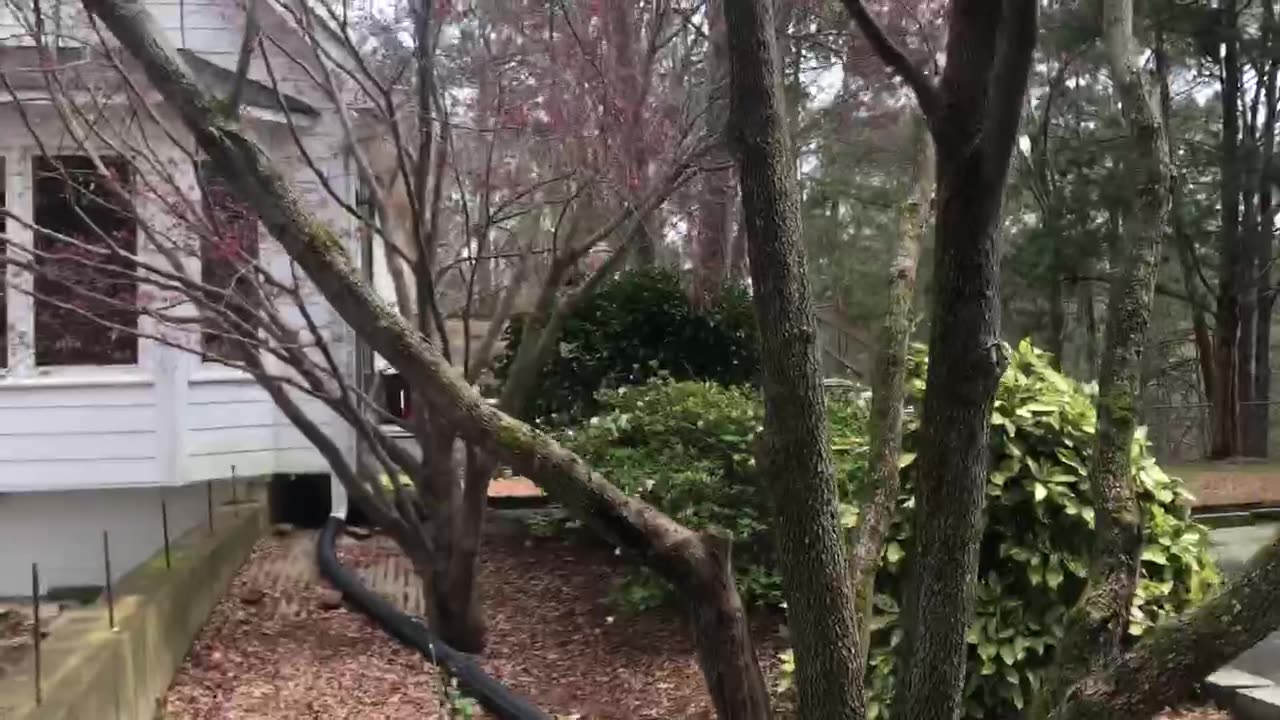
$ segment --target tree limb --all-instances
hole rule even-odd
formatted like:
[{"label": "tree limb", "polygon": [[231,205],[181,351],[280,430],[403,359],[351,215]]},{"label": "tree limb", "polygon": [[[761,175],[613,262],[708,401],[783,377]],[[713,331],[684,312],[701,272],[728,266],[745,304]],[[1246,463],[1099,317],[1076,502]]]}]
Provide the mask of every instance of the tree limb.
[{"label": "tree limb", "polygon": [[[246,11],[246,23],[239,51],[233,84],[226,102],[229,114],[234,117],[239,114],[241,101],[254,49],[258,43],[261,27],[258,11],[258,0],[248,0]],[[282,103],[285,113],[290,112]]]},{"label": "tree limb", "polygon": [[909,59],[898,45],[888,37],[879,23],[871,16],[862,0],[842,0],[843,5],[878,57],[909,86],[915,95],[922,114],[931,125],[937,120],[941,104],[940,94],[936,85],[926,76],[924,72]]},{"label": "tree limb", "polygon": [[1100,668],[1077,686],[1051,716],[1056,720],[1129,720],[1153,715],[1185,695],[1191,686],[1256,644],[1280,626],[1280,604],[1276,599],[1280,584],[1280,537],[1253,556],[1243,574],[1233,581],[1218,595],[1184,614],[1160,624],[1114,665]]}]

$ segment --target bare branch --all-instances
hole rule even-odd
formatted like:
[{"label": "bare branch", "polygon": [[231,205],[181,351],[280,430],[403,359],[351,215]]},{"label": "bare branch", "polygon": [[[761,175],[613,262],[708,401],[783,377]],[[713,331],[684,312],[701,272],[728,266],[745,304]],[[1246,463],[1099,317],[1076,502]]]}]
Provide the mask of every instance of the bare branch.
[{"label": "bare branch", "polygon": [[922,114],[930,124],[936,121],[940,108],[940,96],[937,86],[905,54],[886,34],[878,22],[871,16],[862,0],[842,0],[843,5],[878,57],[896,74],[905,82],[915,95]]},{"label": "bare branch", "polygon": [[[245,28],[240,47],[232,87],[226,102],[229,114],[234,117],[239,114],[244,87],[246,83],[252,57],[254,50],[258,43],[258,38],[261,31],[261,26],[258,14],[258,0],[247,0]],[[280,104],[287,114],[289,111],[285,103]]]}]

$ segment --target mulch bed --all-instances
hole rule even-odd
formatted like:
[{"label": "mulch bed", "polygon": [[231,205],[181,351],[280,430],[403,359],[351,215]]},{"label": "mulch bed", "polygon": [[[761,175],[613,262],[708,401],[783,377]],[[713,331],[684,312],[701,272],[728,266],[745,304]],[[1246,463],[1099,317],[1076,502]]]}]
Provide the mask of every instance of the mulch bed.
[{"label": "mulch bed", "polygon": [[[709,718],[713,716],[691,642],[676,614],[657,612],[637,616],[621,613],[608,602],[608,594],[625,575],[628,564],[609,550],[551,539],[507,537],[487,540],[482,562],[482,576],[489,626],[489,644],[483,663],[486,670],[548,711],[602,720],[638,718]],[[756,640],[762,640],[761,660],[772,666],[776,636],[768,621],[761,619],[754,630]]]},{"label": "mulch bed", "polygon": [[[270,537],[261,541],[206,625],[165,699],[163,717],[188,720],[239,718],[448,718],[441,676],[414,651],[404,649],[359,614],[321,599],[327,587],[306,564],[314,534],[298,532],[293,539]],[[565,717],[600,720],[713,717],[693,651],[677,615],[658,613],[632,616],[620,613],[606,599],[625,573],[626,563],[607,549],[548,539],[500,537],[487,539],[481,571],[489,629],[489,648],[482,662],[487,671],[547,711]],[[385,537],[358,542],[344,537],[338,552],[348,566],[366,570],[404,561]],[[778,641],[773,623],[761,618],[753,632],[762,645],[760,656],[771,672]],[[1162,720],[1226,720],[1229,716],[1207,708],[1188,708],[1161,716]]]},{"label": "mulch bed", "polygon": [[[398,644],[358,613],[322,602],[323,584],[311,573],[294,572],[282,556],[292,549],[285,540],[270,536],[260,541],[234,580],[231,590],[214,610],[164,699],[162,718],[186,720],[340,718],[358,719],[387,718],[448,718],[443,701],[440,675],[416,652]],[[284,567],[268,579],[263,568]]]}]

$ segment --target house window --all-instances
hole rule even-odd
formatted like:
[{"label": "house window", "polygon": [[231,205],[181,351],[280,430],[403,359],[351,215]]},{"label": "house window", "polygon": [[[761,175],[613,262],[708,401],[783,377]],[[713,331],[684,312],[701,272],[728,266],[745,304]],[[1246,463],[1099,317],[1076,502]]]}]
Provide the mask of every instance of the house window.
[{"label": "house window", "polygon": [[206,161],[197,166],[197,177],[202,193],[206,223],[200,235],[201,265],[201,281],[206,285],[226,292],[225,296],[213,299],[219,309],[206,311],[206,322],[202,340],[206,359],[233,359],[237,356],[235,340],[251,335],[249,328],[253,326],[254,314],[250,305],[245,304],[252,296],[252,274],[259,256],[258,221],[252,210],[237,200]]},{"label": "house window", "polygon": [[89,158],[81,156],[36,157],[34,167],[35,278],[35,350],[37,366],[135,364],[137,360],[136,226],[129,197],[118,197],[112,188],[113,184],[131,193],[131,172],[122,159],[102,159],[114,182],[102,176]]}]

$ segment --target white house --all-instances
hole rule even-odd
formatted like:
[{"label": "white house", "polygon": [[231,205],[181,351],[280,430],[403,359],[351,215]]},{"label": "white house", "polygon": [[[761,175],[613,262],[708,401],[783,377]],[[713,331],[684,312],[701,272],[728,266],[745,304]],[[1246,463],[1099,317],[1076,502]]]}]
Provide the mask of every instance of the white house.
[{"label": "white house", "polygon": [[[12,264],[3,278],[0,368],[0,597],[29,593],[31,563],[38,562],[47,586],[102,585],[101,533],[110,532],[114,569],[122,575],[162,546],[161,500],[167,504],[170,530],[175,535],[205,520],[206,481],[213,481],[218,500],[230,494],[228,478],[328,471],[320,457],[250,377],[145,337],[121,334],[68,344],[51,321],[59,308],[32,296],[33,275]],[[254,83],[245,92],[244,124],[308,198],[312,208],[354,239],[355,227],[328,192],[356,201],[356,183],[337,120],[313,85],[290,76],[290,63],[278,56],[274,65],[294,122],[289,128],[274,88]],[[4,207],[17,218],[42,225],[41,213],[59,213],[58,199],[46,197],[37,176],[44,157],[76,151],[35,67],[32,34],[8,4],[0,6],[0,68],[10,83],[0,90],[0,164]],[[212,88],[232,78],[246,17],[237,0],[148,0],[148,5],[193,72]],[[305,42],[280,10],[261,2],[263,31],[285,46]],[[176,159],[176,145],[144,117],[119,124]],[[86,29],[79,0],[57,0],[58,33]],[[4,229],[11,259],[38,240],[24,223],[9,221]],[[331,187],[325,191],[299,155],[292,133],[302,135]],[[282,252],[263,237],[260,251],[267,262],[284,263]],[[354,342],[334,342],[352,368],[357,365]],[[174,162],[175,172],[187,172],[190,187],[198,193],[190,163]],[[263,80],[265,70],[256,58],[249,77]],[[354,452],[354,439],[339,432],[346,452]],[[146,333],[148,317],[128,318]],[[73,40],[60,52],[75,62]]]}]

